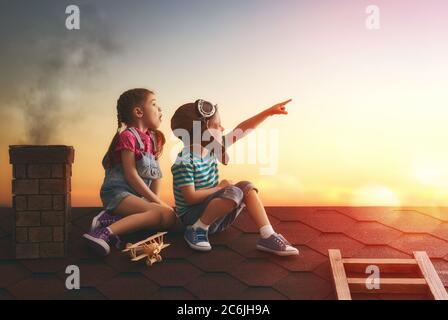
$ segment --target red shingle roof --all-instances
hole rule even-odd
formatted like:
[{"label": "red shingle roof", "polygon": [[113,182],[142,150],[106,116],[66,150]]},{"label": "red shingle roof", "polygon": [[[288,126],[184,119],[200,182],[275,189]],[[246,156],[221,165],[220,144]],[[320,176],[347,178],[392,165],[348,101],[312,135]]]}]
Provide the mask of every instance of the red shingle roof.
[{"label": "red shingle roof", "polygon": [[[410,258],[413,251],[423,250],[427,252],[446,287],[448,287],[448,208],[401,208],[307,207],[268,207],[267,211],[275,228],[300,249],[300,257],[277,257],[255,250],[257,231],[247,215],[241,216],[235,225],[225,232],[210,237],[214,250],[209,253],[197,253],[189,249],[184,242],[181,233],[168,233],[166,241],[172,245],[162,252],[164,261],[148,268],[144,263],[131,263],[127,255],[115,250],[107,258],[98,258],[87,249],[81,238],[82,233],[87,229],[92,218],[100,209],[96,208],[73,208],[72,213],[72,225],[69,243],[69,255],[66,259],[16,260],[12,257],[12,235],[13,213],[11,209],[0,209],[0,299],[16,298],[109,299],[334,299],[327,252],[332,248],[340,249],[343,257],[378,258]],[[79,265],[81,273],[81,291],[65,291],[65,267],[70,264]],[[422,299],[417,295],[354,295],[354,299]]]}]

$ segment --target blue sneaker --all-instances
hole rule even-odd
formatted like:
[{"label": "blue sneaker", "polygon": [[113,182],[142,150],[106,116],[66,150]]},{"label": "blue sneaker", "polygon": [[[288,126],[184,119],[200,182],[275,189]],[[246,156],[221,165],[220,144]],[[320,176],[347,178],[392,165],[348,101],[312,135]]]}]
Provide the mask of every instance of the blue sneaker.
[{"label": "blue sneaker", "polygon": [[108,228],[98,228],[94,230],[87,233],[82,236],[89,241],[89,244],[91,248],[101,255],[104,256],[108,255],[110,252],[110,246],[111,236],[110,232]]},{"label": "blue sneaker", "polygon": [[263,251],[275,254],[281,256],[285,256],[298,255],[299,253],[298,249],[294,248],[281,234],[274,233],[269,237],[265,239],[264,238],[260,238],[257,243],[257,249]]},{"label": "blue sneaker", "polygon": [[196,228],[196,229],[191,226],[188,226],[185,231],[184,238],[189,246],[193,249],[195,250],[202,251],[209,251],[211,250],[211,246],[208,239],[208,231],[200,228]]},{"label": "blue sneaker", "polygon": [[98,228],[103,228],[107,227],[116,222],[120,220],[122,218],[110,214],[105,210],[103,210],[97,215],[93,218],[90,231],[92,231]]}]

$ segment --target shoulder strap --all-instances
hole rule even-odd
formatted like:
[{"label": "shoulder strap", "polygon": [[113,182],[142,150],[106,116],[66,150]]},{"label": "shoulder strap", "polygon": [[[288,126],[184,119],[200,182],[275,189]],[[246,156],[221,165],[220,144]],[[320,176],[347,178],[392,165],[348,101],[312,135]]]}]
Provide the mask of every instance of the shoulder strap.
[{"label": "shoulder strap", "polygon": [[142,141],[140,136],[138,132],[137,132],[135,128],[131,127],[129,127],[128,130],[132,132],[136,138],[140,148],[140,150],[144,151],[145,150],[143,141]]},{"label": "shoulder strap", "polygon": [[156,132],[150,131],[150,135],[152,142],[152,144],[153,148],[152,153],[155,154],[158,152],[157,135],[154,133]]}]

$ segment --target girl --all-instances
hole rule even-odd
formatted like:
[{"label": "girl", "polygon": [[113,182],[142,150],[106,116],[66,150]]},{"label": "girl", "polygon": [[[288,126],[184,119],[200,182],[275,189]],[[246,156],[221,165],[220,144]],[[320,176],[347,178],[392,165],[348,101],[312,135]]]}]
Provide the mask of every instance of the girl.
[{"label": "girl", "polygon": [[[178,108],[171,120],[171,127],[175,135],[184,142],[184,148],[177,158],[171,169],[173,176],[173,185],[178,217],[186,227],[184,237],[188,245],[193,249],[201,251],[207,251],[212,250],[207,235],[224,230],[233,223],[244,207],[260,230],[260,237],[256,247],[260,250],[283,256],[298,254],[298,250],[292,246],[281,234],[277,234],[273,229],[258,195],[258,190],[249,182],[245,181],[234,184],[227,180],[218,181],[217,158],[226,165],[228,157],[225,153],[226,147],[240,139],[248,132],[256,127],[270,116],[280,114],[287,114],[285,106],[290,100],[278,104],[243,122],[224,138],[222,134],[224,129],[221,125],[220,117],[217,106],[203,100],[199,100],[194,103],[186,104]],[[214,141],[214,146],[210,147],[213,143],[206,142],[206,135]],[[200,136],[199,141],[190,142],[190,138]]]},{"label": "girl", "polygon": [[[93,219],[91,231],[83,236],[96,251],[103,255],[107,255],[110,251],[110,242],[118,236],[145,228],[169,229],[175,222],[176,217],[171,207],[159,198],[161,171],[157,160],[161,154],[165,140],[164,135],[158,130],[162,119],[162,113],[156,102],[155,93],[146,89],[133,89],[123,93],[118,99],[117,106],[118,129],[102,162],[106,172],[100,194],[105,210]],[[123,123],[127,128],[120,132]]]}]

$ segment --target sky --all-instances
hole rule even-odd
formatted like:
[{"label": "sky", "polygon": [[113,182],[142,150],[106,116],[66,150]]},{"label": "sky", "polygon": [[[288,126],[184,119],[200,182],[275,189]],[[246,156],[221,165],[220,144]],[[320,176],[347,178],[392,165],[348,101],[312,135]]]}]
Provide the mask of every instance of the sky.
[{"label": "sky", "polygon": [[[19,1],[0,0],[0,128],[0,205],[11,205],[11,168],[8,155],[8,145],[33,143],[73,145],[75,149],[72,184],[72,202],[74,206],[100,206],[99,191],[104,175],[101,160],[116,130],[116,100],[123,91],[137,86],[154,90],[165,115],[161,129],[169,139],[161,162],[164,175],[162,198],[172,203],[172,179],[170,171],[172,156],[179,146],[169,130],[169,120],[179,105],[202,98],[219,104],[223,126],[229,129],[275,103],[292,98],[288,115],[269,118],[258,131],[239,143],[240,161],[221,168],[221,177],[235,181],[250,180],[257,185],[265,205],[351,205],[448,206],[448,156],[446,123],[448,114],[448,61],[448,3],[442,0],[411,1],[397,0],[305,0],[238,0],[92,1]],[[81,30],[67,30],[65,9],[70,3],[80,6]],[[380,30],[366,29],[367,5],[376,5],[380,10]]]}]

